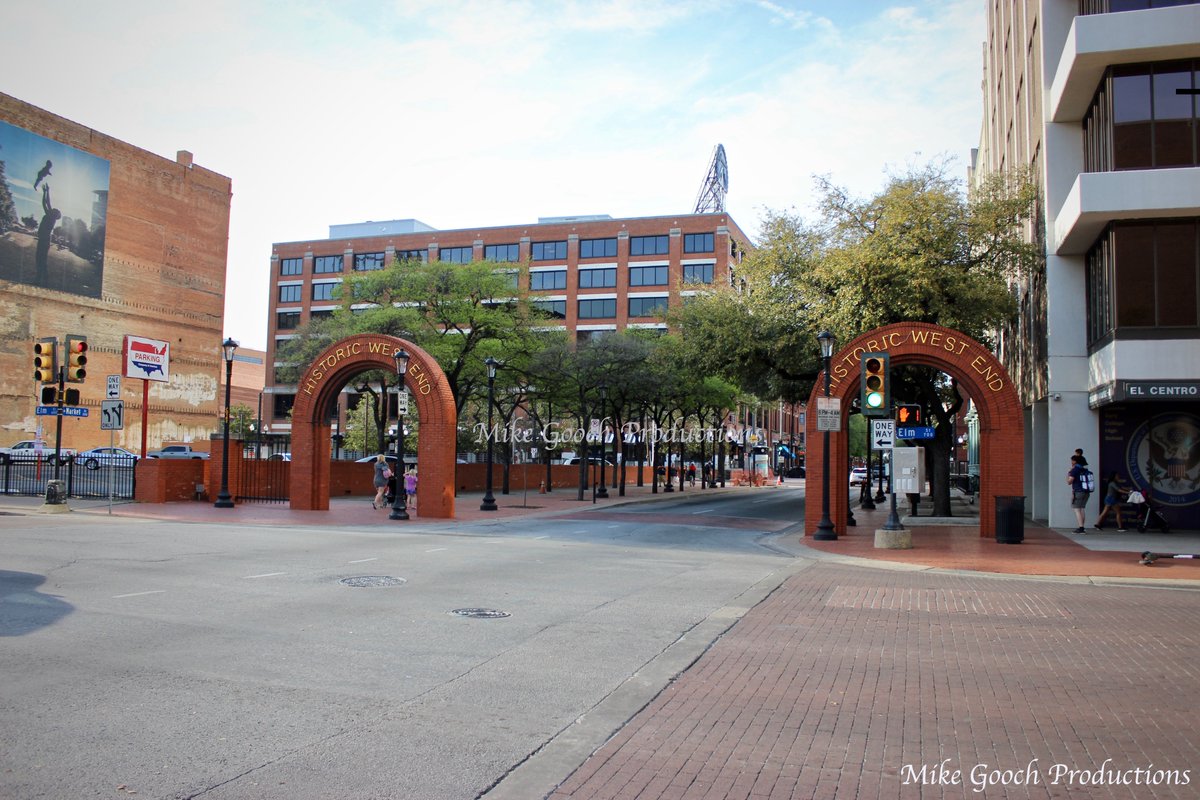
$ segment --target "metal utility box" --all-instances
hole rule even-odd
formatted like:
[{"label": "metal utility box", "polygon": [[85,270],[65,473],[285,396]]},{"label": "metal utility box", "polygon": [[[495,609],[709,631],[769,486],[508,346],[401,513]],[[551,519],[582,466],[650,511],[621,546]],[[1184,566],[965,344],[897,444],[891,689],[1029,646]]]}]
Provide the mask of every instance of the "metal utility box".
[{"label": "metal utility box", "polygon": [[924,447],[895,447],[892,452],[893,490],[896,494],[915,493],[919,494],[924,492],[926,481]]}]

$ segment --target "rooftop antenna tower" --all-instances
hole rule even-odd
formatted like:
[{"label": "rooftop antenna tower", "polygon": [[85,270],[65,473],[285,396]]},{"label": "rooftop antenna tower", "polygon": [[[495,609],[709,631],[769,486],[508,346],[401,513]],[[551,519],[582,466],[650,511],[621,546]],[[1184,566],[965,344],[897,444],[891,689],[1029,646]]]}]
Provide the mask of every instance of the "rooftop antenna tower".
[{"label": "rooftop antenna tower", "polygon": [[722,144],[718,144],[714,149],[709,168],[697,198],[694,213],[698,214],[707,213],[718,213],[726,211],[725,202],[728,187],[728,169],[725,151]]}]

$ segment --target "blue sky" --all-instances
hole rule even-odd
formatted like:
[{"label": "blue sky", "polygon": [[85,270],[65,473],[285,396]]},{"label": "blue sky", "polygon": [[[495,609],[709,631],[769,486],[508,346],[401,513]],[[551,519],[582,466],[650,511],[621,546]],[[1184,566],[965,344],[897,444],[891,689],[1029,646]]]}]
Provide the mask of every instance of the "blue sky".
[{"label": "blue sky", "polygon": [[725,144],[730,169],[729,212],[752,235],[765,209],[808,209],[817,173],[864,195],[878,189],[888,172],[941,155],[955,156],[964,175],[969,151],[979,141],[984,0],[826,0],[606,0],[569,2],[418,0],[171,3],[113,0],[105,3],[22,3],[6,10],[0,32],[0,90],[165,157],[190,149],[198,163],[234,181],[225,331],[250,347],[264,347],[271,242],[327,237],[329,224],[414,217],[440,229],[516,224],[563,214],[662,215],[691,211],[716,143]]}]

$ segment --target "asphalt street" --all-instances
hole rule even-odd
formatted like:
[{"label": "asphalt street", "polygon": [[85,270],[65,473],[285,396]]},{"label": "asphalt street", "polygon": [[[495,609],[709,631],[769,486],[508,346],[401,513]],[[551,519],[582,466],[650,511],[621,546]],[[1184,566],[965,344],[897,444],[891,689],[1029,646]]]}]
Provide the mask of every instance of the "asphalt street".
[{"label": "asphalt street", "polygon": [[[797,569],[799,562],[777,546],[803,498],[798,490],[712,501],[689,497],[637,510],[611,509],[456,526],[418,523],[402,530],[359,527],[322,529],[159,522],[83,515],[0,517],[0,743],[0,797],[58,799],[136,795],[157,798],[473,798],[553,741],[573,768],[746,612]],[[509,615],[457,616],[463,608]]]}]

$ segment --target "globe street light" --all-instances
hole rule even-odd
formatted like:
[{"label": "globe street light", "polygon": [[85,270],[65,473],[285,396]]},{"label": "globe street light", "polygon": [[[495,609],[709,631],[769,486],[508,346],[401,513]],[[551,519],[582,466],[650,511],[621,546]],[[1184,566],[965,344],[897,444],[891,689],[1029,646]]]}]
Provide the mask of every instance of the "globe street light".
[{"label": "globe street light", "polygon": [[[834,540],[838,538],[833,524],[830,518],[830,439],[829,430],[823,430],[823,473],[822,496],[822,516],[813,537],[816,540]],[[818,336],[823,364],[824,378],[824,397],[829,399],[831,387],[830,362],[834,348],[834,335],[827,331],[823,331]]]},{"label": "globe street light", "polygon": [[228,487],[229,447],[230,408],[231,394],[230,396],[232,369],[235,352],[240,344],[231,338],[227,338],[222,344],[223,356],[226,368],[224,418],[224,426],[222,472],[221,488],[214,506],[218,508],[233,508],[234,504]]},{"label": "globe street light", "polygon": [[398,383],[398,412],[396,446],[396,452],[397,458],[394,473],[396,480],[396,489],[394,493],[392,509],[388,519],[395,520],[406,520],[410,518],[407,512],[406,499],[406,493],[404,485],[404,453],[405,449],[404,436],[404,410],[401,404],[401,394],[405,389],[405,377],[410,356],[402,347],[394,353]]},{"label": "globe street light", "polygon": [[486,491],[480,507],[481,511],[497,511],[497,506],[493,493],[493,417],[494,383],[497,368],[501,363],[489,355],[484,362],[487,368],[488,386],[488,424],[487,435],[488,439],[486,469]]}]

